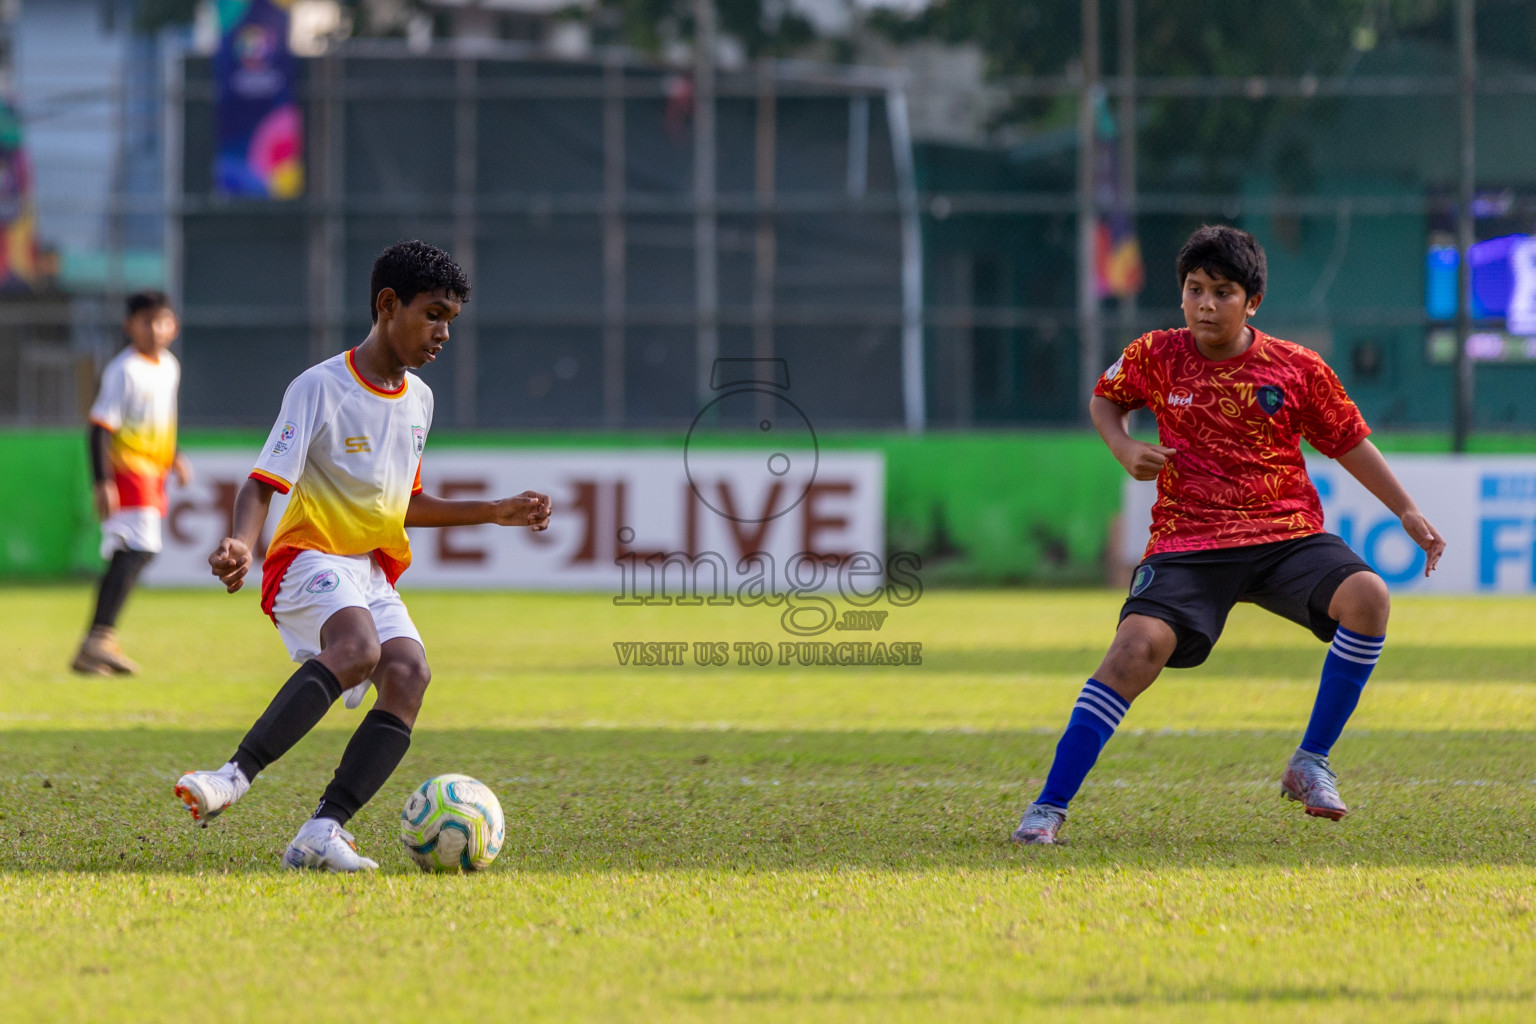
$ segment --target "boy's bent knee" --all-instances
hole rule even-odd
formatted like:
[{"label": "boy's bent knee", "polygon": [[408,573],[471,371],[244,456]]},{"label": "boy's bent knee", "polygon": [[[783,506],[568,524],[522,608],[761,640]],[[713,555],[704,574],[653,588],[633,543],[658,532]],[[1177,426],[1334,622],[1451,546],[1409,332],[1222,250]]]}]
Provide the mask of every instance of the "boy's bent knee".
[{"label": "boy's bent knee", "polygon": [[[373,669],[379,662],[379,645],[372,640],[356,639],[341,643],[333,649],[346,672],[346,676],[359,683],[373,674]],[[336,671],[336,677],[343,677],[343,672]]]},{"label": "boy's bent knee", "polygon": [[370,615],[364,607],[349,607],[340,610],[327,619],[321,630],[322,651],[318,659],[337,676],[344,689],[357,685],[372,675],[381,658],[381,647]]},{"label": "boy's bent knee", "polygon": [[380,658],[380,647],[377,641],[369,637],[357,636],[346,636],[327,646],[319,658],[330,668],[345,688],[355,685],[372,676]]},{"label": "boy's bent knee", "polygon": [[1143,615],[1129,615],[1122,623],[1111,646],[1111,653],[1139,662],[1156,665],[1160,669],[1172,655],[1177,645],[1177,638],[1172,626],[1163,620]]},{"label": "boy's bent knee", "polygon": [[419,695],[424,693],[431,681],[431,672],[424,662],[411,662],[391,661],[382,665],[378,673],[380,689],[388,688]]},{"label": "boy's bent knee", "polygon": [[1390,593],[1383,579],[1374,572],[1361,571],[1353,574],[1340,583],[1331,600],[1328,611],[1330,617],[1352,632],[1374,636],[1384,635],[1390,614]]},{"label": "boy's bent knee", "polygon": [[411,724],[419,710],[431,680],[431,672],[420,645],[408,640],[398,640],[387,643],[374,677],[380,692],[380,705]]},{"label": "boy's bent knee", "polygon": [[1094,677],[1131,701],[1152,683],[1173,654],[1177,644],[1177,635],[1167,622],[1149,616],[1134,614],[1123,619],[1109,650]]}]

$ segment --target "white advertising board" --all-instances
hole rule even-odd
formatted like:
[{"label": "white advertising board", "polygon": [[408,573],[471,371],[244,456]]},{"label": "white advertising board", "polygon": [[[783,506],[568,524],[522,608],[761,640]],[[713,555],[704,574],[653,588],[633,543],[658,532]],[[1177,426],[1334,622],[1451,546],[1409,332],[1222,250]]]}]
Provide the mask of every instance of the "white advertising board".
[{"label": "white advertising board", "polygon": [[[730,575],[726,589],[735,593],[739,577],[762,571],[738,567],[745,554],[761,550],[770,556],[780,585],[836,586],[837,568],[828,573],[800,564],[800,581],[786,581],[797,554],[806,551],[842,559],[858,551],[884,558],[884,461],[882,453],[730,451],[690,452],[643,450],[507,451],[429,448],[421,472],[425,492],[447,498],[495,498],[535,489],[552,496],[554,514],[548,531],[484,526],[409,530],[414,560],[401,586],[477,589],[546,589],[620,592],[623,570],[639,593],[649,593],[648,555],[717,552]],[[248,474],[255,452],[188,451],[197,478],[187,489],[171,486],[163,552],[144,572],[150,585],[216,585],[205,560],[227,530],[235,493]],[[674,561],[660,590],[678,594],[682,565]],[[267,521],[262,550],[287,501],[278,494]],[[700,589],[710,592],[710,570],[704,569]]]},{"label": "white advertising board", "polygon": [[[1308,470],[1322,498],[1326,528],[1342,537],[1396,592],[1471,593],[1536,593],[1536,457],[1389,456],[1391,467],[1424,513],[1447,540],[1447,549],[1434,575],[1424,578],[1424,554],[1406,535],[1392,514],[1336,462],[1319,456],[1308,459]],[[1156,497],[1155,483],[1127,480],[1124,488],[1119,557],[1128,566],[1139,562],[1148,539],[1151,507]]]}]

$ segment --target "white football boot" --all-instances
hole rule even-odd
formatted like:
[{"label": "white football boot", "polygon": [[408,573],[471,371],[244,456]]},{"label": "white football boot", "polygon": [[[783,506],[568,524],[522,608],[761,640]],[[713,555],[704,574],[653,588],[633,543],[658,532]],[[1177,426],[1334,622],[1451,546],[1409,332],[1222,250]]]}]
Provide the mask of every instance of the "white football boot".
[{"label": "white football boot", "polygon": [[210,771],[193,771],[183,775],[176,785],[175,793],[184,802],[195,823],[206,828],[212,820],[239,800],[250,789],[250,783],[233,761],[216,770]]},{"label": "white football boot", "polygon": [[363,682],[344,691],[343,696],[345,707],[350,710],[355,709],[361,704],[370,686],[370,681],[365,679]]},{"label": "white football boot", "polygon": [[313,818],[305,823],[283,854],[282,866],[287,869],[319,869],[346,873],[378,869],[377,862],[358,853],[355,838],[335,821],[328,818]]}]

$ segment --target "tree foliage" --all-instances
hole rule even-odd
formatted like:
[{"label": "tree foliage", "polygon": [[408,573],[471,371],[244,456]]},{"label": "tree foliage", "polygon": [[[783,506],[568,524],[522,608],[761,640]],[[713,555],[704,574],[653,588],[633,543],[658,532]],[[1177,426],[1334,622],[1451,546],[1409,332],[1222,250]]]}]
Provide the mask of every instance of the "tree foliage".
[{"label": "tree foliage", "polygon": [[[784,0],[715,0],[717,30],[739,40],[748,56],[789,56],[816,40],[815,28],[802,16],[792,11]],[[657,54],[668,39],[691,40],[694,32],[694,3],[690,0],[600,0],[591,21],[613,41],[627,44],[641,52]]]},{"label": "tree foliage", "polygon": [[[1337,73],[1349,63],[1352,52],[1398,36],[1455,45],[1455,0],[1135,0],[1138,71],[1156,75],[1289,75]],[[898,41],[928,38],[954,43],[975,42],[983,48],[993,72],[1000,75],[1059,75],[1075,65],[1082,48],[1080,3],[1057,0],[939,0],[913,16],[885,8],[872,15],[868,25]],[[1479,52],[1526,64],[1536,63],[1536,5],[1527,0],[1476,0]],[[1112,71],[1119,4],[1114,0],[1100,0],[1105,68]]]},{"label": "tree foliage", "polygon": [[[381,33],[377,12],[379,8],[375,0],[339,0],[341,7],[350,17],[355,30],[359,35],[393,34],[399,30],[400,15],[426,10],[419,0],[392,0],[386,5],[393,16],[382,19],[384,23]],[[165,27],[190,24],[194,20],[200,0],[138,0],[135,12],[135,26],[139,31],[153,32]]]},{"label": "tree foliage", "polygon": [[[1455,0],[1135,0],[1135,71],[1148,76],[1325,76],[1351,73],[1366,52],[1402,39],[1455,49]],[[1303,118],[1328,116],[1329,102],[1264,98],[1152,98],[1141,103],[1139,125],[1143,173],[1158,178],[1182,177],[1194,185],[1230,185],[1265,140],[1279,140],[1264,154],[1281,186],[1298,192],[1309,187],[1312,174],[1308,149],[1285,127]],[[1070,74],[1078,68],[1083,46],[1080,3],[1051,0],[940,0],[914,16],[885,11],[872,18],[869,26],[898,42],[925,39],[980,46],[995,79]],[[1536,66],[1536,5],[1527,0],[1477,0],[1477,33],[1480,54],[1529,67]],[[1024,98],[1003,111],[999,122],[1034,128],[1056,127],[1074,116],[1071,104]],[[1118,0],[1101,0],[1101,67],[1106,75],[1115,75],[1120,26]]]}]

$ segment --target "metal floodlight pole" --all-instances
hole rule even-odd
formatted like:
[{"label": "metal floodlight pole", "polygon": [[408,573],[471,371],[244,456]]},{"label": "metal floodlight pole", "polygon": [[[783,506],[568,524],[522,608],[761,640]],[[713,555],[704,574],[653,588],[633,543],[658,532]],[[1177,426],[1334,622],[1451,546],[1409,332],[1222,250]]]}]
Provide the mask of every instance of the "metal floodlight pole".
[{"label": "metal floodlight pole", "polygon": [[615,48],[606,56],[604,66],[603,151],[604,157],[603,240],[604,279],[603,330],[603,393],[604,423],[610,427],[621,427],[625,417],[627,250],[625,215],[626,168],[625,109],[626,72],[622,53]]},{"label": "metal floodlight pole", "polygon": [[161,118],[162,140],[162,194],[166,289],[171,298],[173,307],[178,313],[184,312],[183,235],[182,205],[185,177],[184,154],[184,108],[185,55],[180,45],[172,44],[164,49],[161,76],[164,91]]},{"label": "metal floodlight pole", "polygon": [[1459,453],[1465,451],[1472,424],[1474,401],[1474,368],[1469,349],[1469,339],[1472,327],[1470,250],[1475,240],[1473,209],[1475,182],[1475,89],[1476,70],[1474,0],[1458,0],[1457,14],[1460,84],[1460,175],[1457,206],[1458,260],[1458,296],[1456,326],[1457,341],[1454,380],[1452,450]]},{"label": "metal floodlight pole", "polygon": [[346,58],[331,47],[311,64],[312,96],[310,106],[312,149],[307,155],[308,282],[310,287],[308,358],[314,364],[340,351],[343,346],[342,327],[345,270],[343,197],[345,148],[344,122],[347,102],[343,88]]},{"label": "metal floodlight pole", "polygon": [[697,394],[702,406],[711,399],[711,368],[718,353],[718,288],[716,200],[715,65],[716,34],[714,0],[695,0],[694,81],[694,149],[696,361]]},{"label": "metal floodlight pole", "polygon": [[[1137,144],[1135,70],[1136,33],[1135,28],[1135,0],[1119,0],[1118,73],[1128,85],[1119,95],[1118,112],[1119,179],[1118,196],[1134,228],[1136,207],[1136,168]],[[1124,336],[1118,342],[1128,344],[1135,334],[1137,319],[1137,296],[1132,293],[1121,298],[1119,306],[1119,328]]]},{"label": "metal floodlight pole", "polygon": [[107,271],[106,292],[109,308],[121,309],[126,295],[123,260],[126,231],[124,200],[127,183],[127,166],[129,154],[128,136],[130,115],[129,106],[129,92],[125,73],[122,82],[116,91],[113,112],[115,136],[113,163],[110,180],[110,207],[107,222]]},{"label": "metal floodlight pole", "polygon": [[[776,70],[771,60],[760,57],[757,67],[758,93],[756,103],[754,188],[758,205],[754,237],[754,270],[752,312],[754,357],[761,360],[772,359],[775,351],[774,324],[774,296],[776,280],[777,248],[776,226],[772,210],[776,189],[777,139],[777,101]],[[757,412],[761,418],[771,417],[773,396],[762,392],[757,398]]]},{"label": "metal floodlight pole", "polygon": [[[478,241],[476,198],[478,187],[478,140],[479,100],[474,90],[478,77],[478,62],[472,57],[460,56],[455,63],[455,79],[460,91],[455,103],[454,224],[454,257],[472,282],[476,276]],[[468,306],[454,331],[456,426],[471,429],[478,423],[477,396],[479,378],[477,314],[475,306]]]},{"label": "metal floodlight pole", "polygon": [[1079,342],[1078,394],[1080,402],[1079,415],[1086,420],[1088,414],[1088,394],[1101,370],[1101,326],[1095,262],[1095,239],[1097,224],[1094,192],[1095,158],[1095,104],[1101,88],[1099,58],[1099,0],[1082,0],[1082,46],[1078,120],[1078,173],[1077,180],[1078,250],[1077,257]]},{"label": "metal floodlight pole", "polygon": [[901,306],[902,400],[904,425],[909,433],[916,434],[925,431],[927,421],[924,355],[923,292],[923,265],[920,210],[911,132],[904,88],[894,88],[886,93],[887,118],[895,159],[895,175],[901,221],[901,257],[902,299]]}]

